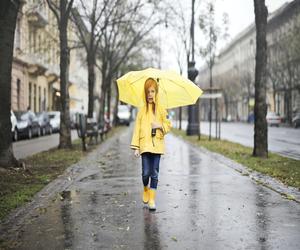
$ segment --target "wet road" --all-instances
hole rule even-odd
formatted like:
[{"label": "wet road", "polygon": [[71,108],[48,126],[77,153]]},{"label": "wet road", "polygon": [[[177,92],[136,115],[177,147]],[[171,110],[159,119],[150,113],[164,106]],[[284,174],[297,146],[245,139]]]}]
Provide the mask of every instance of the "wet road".
[{"label": "wet road", "polygon": [[129,146],[131,131],[126,129],[119,135],[115,136],[105,148],[94,153],[84,162],[80,163],[79,172],[61,194],[50,199],[50,203],[43,203],[24,223],[16,235],[15,249],[178,249],[300,249],[300,204],[284,199],[277,193],[255,183],[247,176],[242,175],[211,156],[172,135],[167,136],[167,153],[161,160],[159,185],[157,195],[157,212],[150,212],[142,205],[141,198],[142,184],[141,180],[140,159],[135,159],[129,150]]},{"label": "wet road", "polygon": [[[14,154],[17,159],[21,159],[26,157],[40,152],[45,151],[58,146],[59,142],[59,133],[55,133],[55,134],[38,137],[33,138],[29,140],[27,139],[23,139],[19,141],[13,143],[13,146]],[[78,139],[78,135],[76,130],[72,130],[71,133],[72,140]]]},{"label": "wet road", "polygon": [[[300,160],[300,129],[291,128],[287,127],[272,127],[268,126],[268,146],[270,151],[275,152],[287,157],[295,159]],[[246,123],[222,122],[221,125],[221,139],[224,139],[242,144],[243,145],[253,147],[254,141],[254,125]],[[209,136],[209,123],[202,121],[201,124],[201,133]],[[216,132],[215,123],[212,123],[212,135],[214,139]],[[185,130],[187,126],[187,121],[183,121],[182,126]]]}]

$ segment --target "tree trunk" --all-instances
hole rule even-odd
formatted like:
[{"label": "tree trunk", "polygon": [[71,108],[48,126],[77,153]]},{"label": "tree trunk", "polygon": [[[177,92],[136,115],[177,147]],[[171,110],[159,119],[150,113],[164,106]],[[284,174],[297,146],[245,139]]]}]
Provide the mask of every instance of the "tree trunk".
[{"label": "tree trunk", "polygon": [[18,12],[20,7],[20,1],[2,0],[4,1],[0,1],[0,77],[0,144],[0,167],[8,168],[9,167],[17,166],[18,163],[14,156],[13,151],[12,145],[11,124],[10,120],[11,98],[11,75],[12,69],[13,55],[14,35],[17,17]]},{"label": "tree trunk", "polygon": [[179,130],[182,130],[182,107],[179,107]]},{"label": "tree trunk", "polygon": [[265,5],[265,0],[254,0],[255,13],[256,33],[256,54],[255,77],[255,101],[254,112],[255,116],[254,137],[254,143],[253,156],[264,157],[268,157],[268,130],[266,118],[267,109],[266,98],[267,67],[267,46],[266,35],[267,21],[268,11]]},{"label": "tree trunk", "polygon": [[[212,121],[212,100],[210,97],[209,102],[209,142],[211,139],[211,129],[212,123],[211,125]],[[209,67],[210,79],[209,77],[210,85],[210,94],[212,94],[212,89],[213,85],[212,78],[212,64],[210,63]]]},{"label": "tree trunk", "polygon": [[59,26],[60,48],[60,79],[61,97],[60,102],[61,100],[61,105],[60,109],[61,113],[61,120],[60,133],[59,148],[71,148],[72,144],[71,143],[70,118],[69,99],[69,93],[68,89],[69,85],[69,61],[70,57],[68,45],[68,37],[67,30],[69,17],[66,14],[67,0],[60,0],[60,21]]},{"label": "tree trunk", "polygon": [[106,114],[108,119],[110,119],[111,109],[111,83],[110,81],[107,89],[107,112]]},{"label": "tree trunk", "polygon": [[99,107],[99,113],[98,120],[100,124],[104,125],[104,116],[105,106],[106,92],[106,88],[105,83],[106,85],[105,78],[106,77],[102,76],[102,84],[100,97],[99,102],[100,109]]},{"label": "tree trunk", "polygon": [[293,114],[292,105],[292,91],[290,85],[289,86],[287,92],[287,120],[290,125],[292,125],[292,118]]},{"label": "tree trunk", "polygon": [[224,97],[225,111],[225,119],[227,119],[229,111],[229,107],[227,106],[229,106],[228,97],[226,93],[224,92],[223,91]]},{"label": "tree trunk", "polygon": [[[115,107],[113,115],[113,126],[116,126],[117,124],[118,107],[119,101],[119,94],[118,89],[116,92]],[[117,84],[115,80],[114,82],[116,89],[117,89]]]},{"label": "tree trunk", "polygon": [[88,72],[88,91],[89,95],[88,104],[88,117],[91,118],[93,117],[94,105],[94,93],[95,75],[95,54],[91,51],[93,51],[93,49],[89,49],[89,50],[87,53]]},{"label": "tree trunk", "polygon": [[276,109],[276,93],[274,89],[273,92],[272,96],[275,109],[274,112],[278,113]]}]

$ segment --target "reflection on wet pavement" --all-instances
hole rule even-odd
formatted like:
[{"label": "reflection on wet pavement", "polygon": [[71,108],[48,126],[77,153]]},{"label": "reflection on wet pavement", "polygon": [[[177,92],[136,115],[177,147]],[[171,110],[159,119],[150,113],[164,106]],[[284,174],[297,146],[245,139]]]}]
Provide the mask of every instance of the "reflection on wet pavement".
[{"label": "reflection on wet pavement", "polygon": [[47,208],[37,211],[37,215],[24,225],[18,239],[20,243],[15,249],[278,249],[300,249],[300,208],[299,204],[284,199],[279,195],[253,182],[246,176],[240,174],[190,145],[171,135],[167,136],[167,153],[161,160],[159,185],[157,195],[157,211],[152,213],[141,203],[141,194],[142,188],[140,159],[135,159],[129,149],[131,131],[125,131],[114,140],[104,154],[99,154],[96,161],[89,163],[85,170],[74,181],[67,189],[58,194]]}]

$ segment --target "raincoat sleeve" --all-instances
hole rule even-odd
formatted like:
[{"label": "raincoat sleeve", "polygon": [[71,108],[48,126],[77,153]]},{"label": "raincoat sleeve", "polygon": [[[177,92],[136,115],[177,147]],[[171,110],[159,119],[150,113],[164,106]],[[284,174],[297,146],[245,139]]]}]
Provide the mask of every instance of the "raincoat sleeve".
[{"label": "raincoat sleeve", "polygon": [[139,110],[139,111],[136,118],[134,130],[132,138],[131,145],[130,144],[131,149],[139,149],[140,147],[139,142],[139,138],[141,122],[141,110]]},{"label": "raincoat sleeve", "polygon": [[168,118],[168,114],[166,110],[164,109],[162,109],[162,130],[164,134],[164,135],[168,133],[170,130],[172,126],[170,120]]}]

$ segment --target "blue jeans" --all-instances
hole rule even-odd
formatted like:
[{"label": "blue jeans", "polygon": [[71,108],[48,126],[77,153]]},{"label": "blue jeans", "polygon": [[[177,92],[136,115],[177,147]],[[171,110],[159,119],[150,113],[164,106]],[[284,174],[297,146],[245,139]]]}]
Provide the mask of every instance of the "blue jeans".
[{"label": "blue jeans", "polygon": [[158,180],[159,166],[161,154],[157,154],[146,152],[141,155],[142,157],[142,178],[144,186],[148,186],[149,180],[151,176],[150,187],[150,188],[155,189],[157,188]]}]

